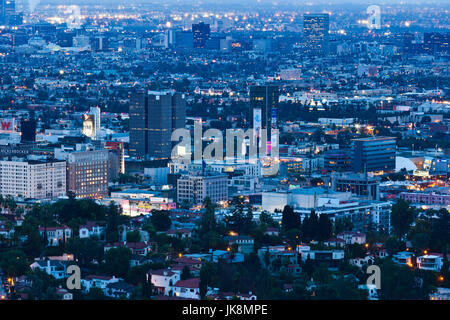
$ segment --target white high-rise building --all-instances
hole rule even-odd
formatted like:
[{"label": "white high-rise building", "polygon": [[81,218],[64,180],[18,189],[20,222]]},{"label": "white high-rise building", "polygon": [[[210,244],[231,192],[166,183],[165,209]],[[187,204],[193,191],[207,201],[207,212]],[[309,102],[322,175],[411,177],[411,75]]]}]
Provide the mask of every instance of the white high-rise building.
[{"label": "white high-rise building", "polygon": [[101,109],[98,107],[90,107],[90,113],[94,115],[94,120],[96,132],[98,134],[100,130],[101,126]]},{"label": "white high-rise building", "polygon": [[41,161],[20,159],[18,160],[8,160],[0,161],[0,194],[3,196],[9,195],[17,197],[40,199],[51,199],[66,195],[66,161]]}]

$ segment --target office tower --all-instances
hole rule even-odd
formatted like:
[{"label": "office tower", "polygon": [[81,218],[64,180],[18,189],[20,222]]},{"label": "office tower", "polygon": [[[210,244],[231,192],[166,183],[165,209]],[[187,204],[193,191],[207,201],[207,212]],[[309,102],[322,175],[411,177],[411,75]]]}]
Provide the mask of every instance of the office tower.
[{"label": "office tower", "polygon": [[351,170],[351,161],[350,152],[347,150],[329,150],[331,151],[327,151],[324,155],[324,169],[328,171],[347,171]]},{"label": "office tower", "polygon": [[90,38],[90,42],[91,48],[93,51],[104,51],[108,49],[109,49],[109,38],[104,36],[95,36]]},{"label": "office tower", "polygon": [[169,30],[167,35],[168,41],[168,46],[176,48],[192,49],[193,47],[193,32],[191,31],[184,31],[180,29],[171,29],[173,30]]},{"label": "office tower", "polygon": [[271,85],[264,85],[260,86],[252,86],[250,89],[250,112],[252,124],[257,136],[261,138],[261,129],[267,129],[267,141],[271,141],[271,130],[276,128],[276,121],[279,98],[279,87]]},{"label": "office tower", "polygon": [[0,22],[8,24],[10,20],[14,18],[15,14],[15,0],[0,0]]},{"label": "office tower", "polygon": [[86,198],[95,199],[102,198],[108,195],[109,150],[92,150],[90,151],[82,151],[72,152],[66,155],[67,163],[67,192],[73,192],[77,198]]},{"label": "office tower", "polygon": [[305,46],[305,52],[309,55],[325,55],[328,53],[329,35],[329,14],[305,14],[303,21],[303,26]]},{"label": "office tower", "polygon": [[97,133],[96,131],[95,120],[95,116],[92,114],[83,114],[82,118],[83,122],[82,134],[92,139],[95,139]]},{"label": "office tower", "polygon": [[117,153],[119,163],[118,164],[118,173],[124,174],[125,173],[125,169],[124,150],[124,144],[123,142],[111,141],[107,141],[105,144],[105,149],[113,151]]},{"label": "office tower", "polygon": [[423,47],[424,51],[430,54],[443,53],[449,53],[450,51],[450,33],[443,33],[433,32],[431,33],[424,33],[424,38]]},{"label": "office tower", "polygon": [[172,144],[171,137],[173,130],[180,128],[184,128],[185,120],[186,104],[184,94],[167,91],[146,91],[142,90],[135,93],[132,97],[132,101],[130,107],[130,155],[137,157],[144,157],[158,159],[166,159],[170,158],[172,150]]},{"label": "office tower", "polygon": [[414,50],[414,46],[413,43],[415,39],[415,35],[412,33],[404,33],[403,36],[402,46],[402,50],[404,54],[409,55],[414,53],[413,48]]},{"label": "office tower", "polygon": [[206,42],[209,39],[210,35],[210,25],[202,22],[198,23],[200,24],[192,24],[193,42],[194,48],[205,48]]},{"label": "office tower", "polygon": [[186,175],[182,175],[177,181],[177,201],[180,203],[185,202],[196,205],[201,205],[205,198],[210,198],[213,203],[217,203],[221,201],[227,201],[228,199],[227,175],[218,173],[200,171]]},{"label": "office tower", "polygon": [[0,161],[0,193],[2,196],[11,195],[11,196],[37,199],[51,199],[66,195],[66,161],[47,161],[25,160],[18,159],[13,161],[7,160]]},{"label": "office tower", "polygon": [[352,158],[353,170],[356,172],[362,172],[391,171],[395,170],[396,141],[396,137],[370,137],[366,138],[352,139]]},{"label": "office tower", "polygon": [[21,142],[35,142],[36,138],[36,120],[31,120],[25,119],[21,121]]},{"label": "office tower", "polygon": [[94,122],[96,135],[98,135],[100,131],[101,127],[101,111],[99,107],[90,107],[90,112],[93,116],[94,114]]},{"label": "office tower", "polygon": [[372,200],[379,200],[380,196],[379,191],[380,178],[375,176],[369,176],[365,174],[351,173],[341,173],[333,172],[331,175],[331,183],[333,191],[342,192],[350,192],[356,195]]}]

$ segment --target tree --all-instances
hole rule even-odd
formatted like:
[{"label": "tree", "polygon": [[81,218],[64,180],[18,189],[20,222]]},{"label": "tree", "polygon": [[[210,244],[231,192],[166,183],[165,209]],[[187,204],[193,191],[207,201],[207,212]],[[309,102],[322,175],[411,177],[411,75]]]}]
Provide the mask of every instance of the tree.
[{"label": "tree", "polygon": [[262,211],[260,215],[260,219],[259,219],[261,224],[263,224],[267,226],[274,227],[278,227],[278,225],[273,219],[271,215],[265,211]]},{"label": "tree", "polygon": [[140,232],[138,230],[134,230],[134,231],[127,232],[126,239],[127,242],[139,242],[140,240]]},{"label": "tree", "polygon": [[328,217],[329,216],[325,214],[321,214],[319,218],[318,229],[318,233],[317,238],[321,241],[323,241],[329,239],[331,235],[332,229],[332,224]]},{"label": "tree", "polygon": [[125,247],[119,247],[115,248],[110,248],[105,254],[105,268],[108,273],[115,276],[120,277],[125,277],[130,267],[131,250]]},{"label": "tree", "polygon": [[172,223],[170,219],[167,211],[154,210],[153,209],[151,218],[151,222],[157,231],[166,231],[170,228],[171,224]]},{"label": "tree", "polygon": [[108,206],[107,211],[107,218],[106,237],[106,241],[111,242],[117,242],[119,238],[119,234],[118,231],[120,212],[118,206],[113,203],[112,203]]},{"label": "tree", "polygon": [[202,217],[199,230],[200,237],[210,232],[211,231],[215,231],[217,226],[215,218],[215,205],[211,202],[210,198],[205,198],[204,203],[205,208],[205,212],[202,216]]},{"label": "tree", "polygon": [[398,300],[402,299],[415,300],[425,300],[429,298],[429,294],[432,290],[430,273],[417,269],[414,270],[404,266],[397,265],[390,259],[383,259],[380,265],[381,273],[381,283],[380,298],[384,300]]},{"label": "tree", "polygon": [[67,243],[67,251],[73,254],[77,262],[82,266],[86,266],[90,264],[94,260],[101,261],[103,254],[103,247],[99,243],[99,242],[93,239],[89,238],[82,238],[84,239],[76,238],[70,238]]},{"label": "tree", "polygon": [[409,230],[410,226],[414,219],[413,210],[406,201],[402,200],[403,199],[398,199],[397,203],[393,205],[391,212],[391,222],[395,233],[400,240]]},{"label": "tree", "polygon": [[394,237],[390,237],[386,240],[385,247],[386,245],[386,250],[389,255],[392,255],[400,251],[404,248],[404,243],[400,241]]},{"label": "tree", "polygon": [[7,277],[16,277],[24,275],[29,269],[29,264],[27,261],[26,256],[24,252],[20,250],[15,249],[11,250],[5,252],[1,254],[0,259],[0,266],[3,271]]},{"label": "tree", "polygon": [[204,299],[206,295],[208,288],[208,287],[211,282],[214,275],[214,266],[212,263],[208,262],[204,262],[200,270],[200,281],[199,285],[200,295],[201,299]]},{"label": "tree", "polygon": [[282,215],[282,226],[285,232],[291,229],[300,229],[301,227],[301,223],[299,214],[295,213],[292,207],[288,205],[286,205],[283,210]]},{"label": "tree", "polygon": [[180,278],[181,280],[185,280],[191,278],[191,276],[192,276],[190,271],[189,266],[188,267],[187,265],[183,267],[182,272]]},{"label": "tree", "polygon": [[230,223],[233,229],[240,234],[244,234],[249,233],[253,225],[252,221],[253,217],[252,209],[249,204],[245,204],[242,197],[234,197],[231,203],[233,207],[232,212],[230,219]]},{"label": "tree", "polygon": [[430,237],[430,243],[440,252],[448,252],[448,246],[450,242],[450,216],[449,211],[445,208],[441,208],[438,212],[438,219],[433,219],[432,227],[432,231]]}]

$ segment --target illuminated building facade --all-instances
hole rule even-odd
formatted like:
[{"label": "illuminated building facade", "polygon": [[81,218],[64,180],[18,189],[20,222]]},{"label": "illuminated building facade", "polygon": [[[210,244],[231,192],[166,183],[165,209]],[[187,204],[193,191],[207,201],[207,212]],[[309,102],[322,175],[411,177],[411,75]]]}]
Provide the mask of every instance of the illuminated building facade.
[{"label": "illuminated building facade", "polygon": [[143,158],[166,159],[170,158],[172,149],[171,137],[173,130],[180,128],[184,128],[185,124],[186,103],[184,94],[167,91],[145,91],[141,90],[133,95],[130,107],[130,147],[129,151],[132,156]]},{"label": "illuminated building facade", "polygon": [[303,26],[305,46],[305,52],[309,55],[325,55],[328,53],[329,33],[329,14],[305,14],[303,21]]},{"label": "illuminated building facade", "polygon": [[77,198],[89,198],[93,199],[102,198],[108,195],[108,181],[109,159],[108,150],[93,150],[89,151],[73,152],[67,155],[67,192],[73,192]]}]

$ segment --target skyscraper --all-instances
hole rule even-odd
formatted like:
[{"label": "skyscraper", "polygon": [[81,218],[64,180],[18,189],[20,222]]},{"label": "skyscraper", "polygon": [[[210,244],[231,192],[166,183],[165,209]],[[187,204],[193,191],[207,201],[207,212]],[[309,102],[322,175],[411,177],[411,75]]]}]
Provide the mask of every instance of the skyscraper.
[{"label": "skyscraper", "polygon": [[132,98],[132,102],[130,106],[130,147],[129,151],[131,156],[161,159],[167,159],[171,157],[172,146],[171,137],[173,130],[180,128],[184,128],[185,120],[186,104],[184,94],[167,91],[146,91],[142,90],[135,93]]},{"label": "skyscraper", "polygon": [[369,172],[382,171],[387,172],[395,170],[396,141],[396,137],[369,137],[367,138],[352,139],[352,158],[353,170],[356,172]]},{"label": "skyscraper", "polygon": [[329,31],[329,14],[305,14],[303,21],[303,26],[305,46],[305,52],[309,55],[325,55],[328,53]]},{"label": "skyscraper", "polygon": [[11,19],[13,19],[15,15],[15,0],[0,0],[0,23],[9,23]]},{"label": "skyscraper", "polygon": [[206,44],[206,41],[209,39],[210,35],[210,25],[202,22],[198,23],[200,24],[192,24],[193,40],[194,48],[205,48]]},{"label": "skyscraper", "polygon": [[[272,85],[263,85],[261,86],[252,86],[250,89],[250,112],[253,129],[258,132],[262,129],[267,129],[267,141],[271,141],[271,129],[276,129],[276,121],[279,98],[279,87]],[[256,134],[260,136],[260,132]]]},{"label": "skyscraper", "polygon": [[21,121],[21,142],[35,142],[36,140],[36,120],[31,120],[25,119]]}]

